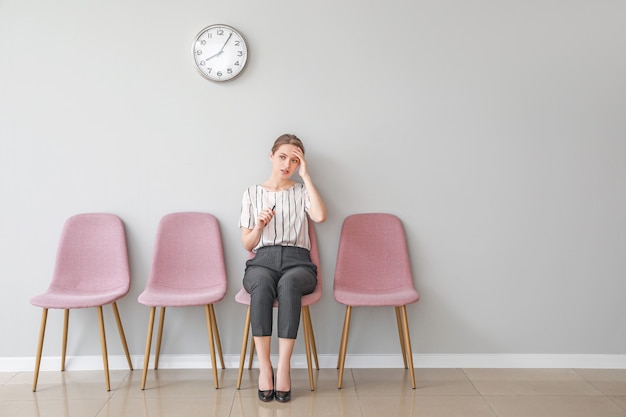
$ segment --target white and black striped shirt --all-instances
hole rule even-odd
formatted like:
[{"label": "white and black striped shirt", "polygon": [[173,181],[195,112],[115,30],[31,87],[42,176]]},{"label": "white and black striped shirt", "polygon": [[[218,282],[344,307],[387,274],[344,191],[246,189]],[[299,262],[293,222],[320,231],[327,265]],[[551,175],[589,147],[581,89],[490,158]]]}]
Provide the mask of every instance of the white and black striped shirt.
[{"label": "white and black striped shirt", "polygon": [[295,183],[292,187],[286,190],[274,192],[266,190],[260,185],[250,186],[243,194],[239,228],[244,227],[250,229],[254,228],[260,211],[275,206],[275,215],[270,222],[264,229],[259,242],[253,250],[254,252],[261,247],[278,245],[283,246],[295,246],[310,249],[307,212],[310,207],[310,200],[305,186],[301,183]]}]

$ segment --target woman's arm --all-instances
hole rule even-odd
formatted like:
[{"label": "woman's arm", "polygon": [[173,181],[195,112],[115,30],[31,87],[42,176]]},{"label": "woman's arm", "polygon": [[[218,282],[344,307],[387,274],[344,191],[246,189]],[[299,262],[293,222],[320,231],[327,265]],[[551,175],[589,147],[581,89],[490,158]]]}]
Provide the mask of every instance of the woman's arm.
[{"label": "woman's arm", "polygon": [[309,176],[305,176],[307,177],[302,177],[310,199],[311,205],[308,211],[309,217],[315,222],[320,223],[326,221],[326,207],[324,202]]},{"label": "woman's arm", "polygon": [[275,213],[272,209],[268,208],[261,211],[258,216],[254,229],[251,229],[244,227],[241,228],[242,232],[242,241],[244,248],[248,251],[252,251],[256,246],[259,242],[264,228],[269,222],[273,217]]},{"label": "woman's arm", "polygon": [[308,193],[311,205],[308,211],[309,217],[315,222],[320,223],[326,221],[326,206],[317,189],[314,185],[308,170],[307,164],[302,151],[300,148],[296,147],[293,153],[300,161],[299,174],[303,181]]}]

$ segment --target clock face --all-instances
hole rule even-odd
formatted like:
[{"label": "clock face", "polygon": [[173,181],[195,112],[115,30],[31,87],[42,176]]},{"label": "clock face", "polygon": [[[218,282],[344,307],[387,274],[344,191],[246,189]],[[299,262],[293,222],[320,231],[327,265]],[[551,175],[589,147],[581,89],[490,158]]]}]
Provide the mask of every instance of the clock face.
[{"label": "clock face", "polygon": [[234,78],[241,73],[245,66],[247,59],[247,47],[245,41],[240,33],[232,27],[220,24],[208,26],[199,33],[193,43],[193,52],[195,63],[200,73],[209,80],[216,81],[226,81]]}]

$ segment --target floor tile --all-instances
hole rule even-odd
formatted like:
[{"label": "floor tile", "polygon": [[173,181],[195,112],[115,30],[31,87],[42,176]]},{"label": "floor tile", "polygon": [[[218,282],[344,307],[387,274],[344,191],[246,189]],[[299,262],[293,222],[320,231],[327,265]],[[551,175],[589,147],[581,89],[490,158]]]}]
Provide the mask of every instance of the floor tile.
[{"label": "floor tile", "polygon": [[314,371],[315,391],[310,393],[315,396],[357,396],[354,379],[351,370],[345,369],[342,388],[338,390],[338,377],[339,371],[335,369],[322,369]]},{"label": "floor tile", "polygon": [[[106,383],[104,371],[44,371],[39,373],[37,387],[37,392],[46,392],[41,395],[54,395],[53,392],[62,392],[64,396],[68,393],[67,388],[71,386],[70,395],[77,390],[80,399],[85,395],[90,395],[93,388],[95,396],[99,396],[98,391],[106,392]],[[134,371],[121,371],[115,370],[109,372],[109,378],[111,391],[115,389]],[[32,387],[34,372],[21,372],[9,380],[6,385],[29,385]]]},{"label": "floor tile", "polygon": [[407,417],[496,417],[482,397],[478,396],[417,396],[413,396],[394,397],[393,400],[372,396],[361,399],[361,405],[363,412],[363,417],[398,416]]},{"label": "floor tile", "polygon": [[19,373],[13,372],[0,372],[0,384],[4,384],[6,383],[16,376]]},{"label": "floor tile", "polygon": [[29,401],[59,399],[95,399],[106,400],[112,395],[114,391],[107,391],[103,383],[93,384],[95,383],[70,383],[48,384],[39,384],[36,392],[32,392],[32,383],[26,384],[6,384],[0,385],[0,398],[7,399]]},{"label": "floor tile", "polygon": [[498,417],[626,417],[626,411],[620,407],[609,398],[601,396],[491,396],[486,396],[485,399]]},{"label": "floor tile", "polygon": [[114,397],[108,402],[95,417],[137,417],[141,416],[176,417],[186,417],[229,416],[232,405],[232,398],[223,399],[219,398],[197,397],[180,397],[172,398],[168,397],[148,398],[132,398]]},{"label": "floor tile", "polygon": [[0,416],[15,417],[78,417],[95,416],[104,405],[105,401],[94,399],[64,399],[42,400],[36,398],[32,400],[0,401]]},{"label": "floor tile", "polygon": [[626,396],[626,370],[620,369],[578,369],[577,372],[588,381],[592,383],[596,388],[606,395],[617,396]]},{"label": "floor tile", "polygon": [[482,395],[602,395],[602,393],[575,371],[571,369],[465,369],[465,373]]},{"label": "floor tile", "polygon": [[275,401],[264,403],[253,397],[242,397],[240,396],[235,399],[230,417],[287,417],[330,416],[353,417],[362,417],[361,409],[358,398],[349,396],[325,397],[316,397],[311,395],[301,396],[296,396],[288,403],[282,404]]},{"label": "floor tile", "polygon": [[476,389],[461,369],[420,369],[415,371],[416,381],[416,389],[413,391],[409,371],[402,369],[352,369],[357,393],[361,396],[367,396],[371,395],[378,396],[423,395],[480,395]]},{"label": "floor tile", "polygon": [[626,410],[626,396],[610,396],[612,397],[608,397],[623,409]]},{"label": "floor tile", "polygon": [[145,397],[149,398],[160,397],[214,397],[224,393],[224,390],[230,390],[232,395],[235,385],[233,378],[227,379],[227,377],[233,373],[225,370],[218,370],[218,381],[220,388],[216,389],[212,371],[209,369],[168,369],[164,370],[150,370],[147,375],[146,380],[145,390],[141,390],[142,371],[136,371],[129,375],[127,382],[117,390],[128,390],[128,396],[133,397]]}]

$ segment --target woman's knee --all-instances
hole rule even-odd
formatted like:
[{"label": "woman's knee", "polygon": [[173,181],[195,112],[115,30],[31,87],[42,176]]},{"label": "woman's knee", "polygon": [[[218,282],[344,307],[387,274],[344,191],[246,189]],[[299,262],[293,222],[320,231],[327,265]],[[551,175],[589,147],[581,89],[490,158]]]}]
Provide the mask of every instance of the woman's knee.
[{"label": "woman's knee", "polygon": [[298,273],[287,273],[282,276],[277,285],[277,291],[279,295],[285,295],[302,296],[311,293],[315,288],[317,283],[316,276],[312,274],[307,270],[303,270]]},{"label": "woman's knee", "polygon": [[256,268],[252,269],[248,269],[245,274],[243,280],[243,287],[251,294],[259,292],[262,293],[266,293],[276,295],[276,283],[272,275],[261,269]]}]

